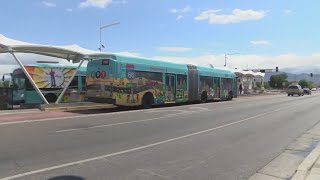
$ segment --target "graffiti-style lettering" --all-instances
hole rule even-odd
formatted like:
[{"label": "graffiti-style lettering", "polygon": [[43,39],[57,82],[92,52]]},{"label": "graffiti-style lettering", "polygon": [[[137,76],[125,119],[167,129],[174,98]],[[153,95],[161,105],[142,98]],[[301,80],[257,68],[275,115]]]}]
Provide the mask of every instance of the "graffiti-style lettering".
[{"label": "graffiti-style lettering", "polygon": [[95,72],[91,72],[91,78],[95,78]]},{"label": "graffiti-style lettering", "polygon": [[148,80],[147,82],[146,80],[146,85],[151,86],[155,86],[161,84],[157,81],[152,81]]},{"label": "graffiti-style lettering", "polygon": [[106,72],[105,71],[101,71],[101,79],[105,79],[106,75]]},{"label": "graffiti-style lettering", "polygon": [[97,78],[100,78],[101,76],[101,72],[99,71],[98,70],[95,74],[96,79]]},{"label": "graffiti-style lettering", "polygon": [[131,70],[127,70],[127,77],[129,80],[133,80],[135,77],[135,72]]}]

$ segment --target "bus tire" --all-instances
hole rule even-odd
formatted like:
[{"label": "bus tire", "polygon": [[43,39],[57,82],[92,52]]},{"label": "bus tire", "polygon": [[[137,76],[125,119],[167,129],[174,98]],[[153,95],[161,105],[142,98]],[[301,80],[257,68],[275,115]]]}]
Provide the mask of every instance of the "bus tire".
[{"label": "bus tire", "polygon": [[57,96],[55,94],[51,93],[47,94],[46,93],[45,97],[49,103],[52,103],[56,102],[57,98]]},{"label": "bus tire", "polygon": [[151,108],[154,103],[154,97],[152,93],[150,92],[146,92],[148,93],[145,93],[142,99],[142,108],[147,109]]},{"label": "bus tire", "polygon": [[201,95],[201,101],[202,103],[206,103],[208,100],[208,96],[206,91],[203,91]]},{"label": "bus tire", "polygon": [[228,100],[232,100],[233,98],[233,91],[229,91],[228,96]]}]

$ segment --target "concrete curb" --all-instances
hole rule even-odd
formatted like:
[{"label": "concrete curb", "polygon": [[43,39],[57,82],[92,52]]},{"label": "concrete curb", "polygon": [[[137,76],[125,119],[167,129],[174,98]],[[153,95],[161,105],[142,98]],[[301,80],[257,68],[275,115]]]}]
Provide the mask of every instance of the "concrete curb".
[{"label": "concrete curb", "polygon": [[318,144],[316,148],[306,157],[298,167],[297,171],[296,172],[291,179],[292,180],[305,180],[307,177],[309,173],[309,172],[318,159],[320,155],[320,144]]},{"label": "concrete curb", "polygon": [[16,110],[0,110],[0,116],[3,115],[14,114],[18,114],[16,113],[20,114],[25,113],[35,112],[39,112],[41,110],[37,109],[18,109]]},{"label": "concrete curb", "polygon": [[49,107],[41,108],[41,111],[69,111],[82,110],[99,109],[113,109],[117,107],[118,106],[112,105],[106,104],[108,105],[96,105],[80,106],[69,106],[53,107]]},{"label": "concrete curb", "polygon": [[80,110],[99,109],[110,109],[118,107],[112,104],[97,103],[89,102],[76,102],[74,103],[69,103],[51,104],[41,104],[39,108],[42,111],[71,111]]}]

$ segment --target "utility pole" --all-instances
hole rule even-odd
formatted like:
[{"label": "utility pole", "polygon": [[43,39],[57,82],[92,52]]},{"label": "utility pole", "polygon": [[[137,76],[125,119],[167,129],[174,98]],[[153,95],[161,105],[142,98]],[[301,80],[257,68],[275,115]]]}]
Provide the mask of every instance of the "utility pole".
[{"label": "utility pole", "polygon": [[233,53],[231,54],[225,54],[225,62],[224,67],[228,66],[227,65],[227,56],[232,55],[236,55],[240,53]]},{"label": "utility pole", "polygon": [[117,23],[113,23],[103,26],[101,22],[100,24],[100,28],[99,29],[100,34],[99,38],[100,36],[99,41],[100,39],[99,46],[100,53],[102,50],[103,47],[104,49],[104,45],[102,43],[102,30],[106,28],[120,24],[120,22],[115,22]]}]

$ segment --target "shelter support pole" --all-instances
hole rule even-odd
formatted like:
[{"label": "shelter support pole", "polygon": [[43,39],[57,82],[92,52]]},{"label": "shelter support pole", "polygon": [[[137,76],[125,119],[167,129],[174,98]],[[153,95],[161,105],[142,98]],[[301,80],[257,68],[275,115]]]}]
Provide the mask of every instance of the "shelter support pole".
[{"label": "shelter support pole", "polygon": [[65,92],[68,88],[70,84],[74,78],[76,74],[82,65],[85,60],[84,57],[80,62],[77,68],[71,77],[69,81],[62,91],[55,103],[56,104],[58,104],[61,100]]},{"label": "shelter support pole", "polygon": [[21,68],[28,79],[32,85],[34,89],[35,89],[37,93],[45,104],[49,104],[49,103],[44,96],[33,80],[30,75],[25,68],[19,59],[15,54],[14,52],[10,52],[10,53],[14,58]]}]

